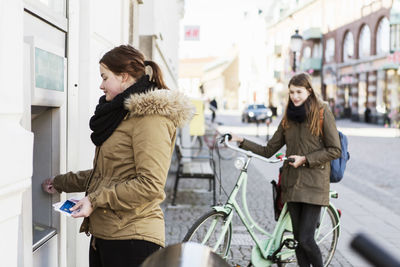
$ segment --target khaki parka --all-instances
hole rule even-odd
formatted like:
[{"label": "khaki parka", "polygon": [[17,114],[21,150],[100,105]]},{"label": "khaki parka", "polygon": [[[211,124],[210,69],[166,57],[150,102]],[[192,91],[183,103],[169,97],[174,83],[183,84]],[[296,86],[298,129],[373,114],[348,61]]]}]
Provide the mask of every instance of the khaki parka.
[{"label": "khaki parka", "polygon": [[96,237],[109,240],[118,240],[135,239],[149,241],[165,247],[164,216],[159,204],[165,199],[164,188],[170,164],[176,137],[176,128],[181,127],[191,119],[194,110],[189,99],[177,90],[156,90],[144,94],[132,95],[125,102],[125,107],[129,110],[128,114],[109,138],[100,146],[96,148],[93,169],[75,173],[71,172],[55,177],[53,184],[58,191],[71,192],[80,192],[85,191],[94,209],[91,215],[83,221],[80,231],[90,233]]},{"label": "khaki parka", "polygon": [[341,148],[339,136],[336,126],[335,120],[327,104],[321,102],[319,107],[324,109],[323,132],[322,136],[316,136],[312,135],[309,129],[309,123],[306,121],[302,123],[288,121],[290,128],[284,129],[281,122],[273,136],[266,146],[262,146],[245,139],[239,146],[244,149],[253,151],[255,153],[268,158],[272,156],[286,144],[286,156],[294,155],[305,156],[307,164],[295,168],[291,166],[286,162],[283,164],[282,179],[281,183],[282,189],[282,200],[285,202],[300,202],[325,206],[329,205],[330,175],[330,161],[340,157],[341,153]]}]

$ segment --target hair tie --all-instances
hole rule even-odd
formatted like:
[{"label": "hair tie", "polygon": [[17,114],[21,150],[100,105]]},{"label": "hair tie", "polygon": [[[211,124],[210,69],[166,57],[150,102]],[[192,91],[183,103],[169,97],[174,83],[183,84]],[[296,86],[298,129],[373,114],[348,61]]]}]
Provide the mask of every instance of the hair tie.
[{"label": "hair tie", "polygon": [[145,74],[149,75],[151,78],[153,74],[153,69],[150,63],[152,61],[144,60],[145,72]]}]

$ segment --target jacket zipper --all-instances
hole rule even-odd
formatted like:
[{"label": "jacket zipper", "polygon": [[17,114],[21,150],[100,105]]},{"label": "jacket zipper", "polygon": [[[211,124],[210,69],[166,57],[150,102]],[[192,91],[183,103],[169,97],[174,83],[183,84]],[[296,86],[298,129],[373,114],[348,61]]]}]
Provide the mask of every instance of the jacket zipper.
[{"label": "jacket zipper", "polygon": [[85,187],[85,195],[86,197],[88,193],[88,189],[92,178],[96,168],[99,154],[100,147],[96,147],[96,154],[94,163],[93,168],[91,172]]}]

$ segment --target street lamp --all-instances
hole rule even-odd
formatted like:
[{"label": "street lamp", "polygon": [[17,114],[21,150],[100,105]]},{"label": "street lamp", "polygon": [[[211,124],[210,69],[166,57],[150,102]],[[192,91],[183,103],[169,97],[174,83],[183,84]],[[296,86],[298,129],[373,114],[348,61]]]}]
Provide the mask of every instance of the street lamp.
[{"label": "street lamp", "polygon": [[293,60],[293,72],[296,72],[296,53],[300,52],[302,45],[303,39],[301,35],[299,35],[298,30],[295,30],[295,34],[291,36],[290,45],[291,51],[292,49],[294,59]]}]

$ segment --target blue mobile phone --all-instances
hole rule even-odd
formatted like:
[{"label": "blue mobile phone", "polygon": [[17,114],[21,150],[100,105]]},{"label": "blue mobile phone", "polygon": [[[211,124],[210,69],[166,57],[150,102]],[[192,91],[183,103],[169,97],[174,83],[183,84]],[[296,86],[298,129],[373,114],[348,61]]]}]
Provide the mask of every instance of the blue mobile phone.
[{"label": "blue mobile phone", "polygon": [[71,214],[73,212],[69,210],[71,209],[69,208],[72,208],[76,203],[73,202],[69,200],[66,200],[60,208],[60,210],[64,211]]}]

